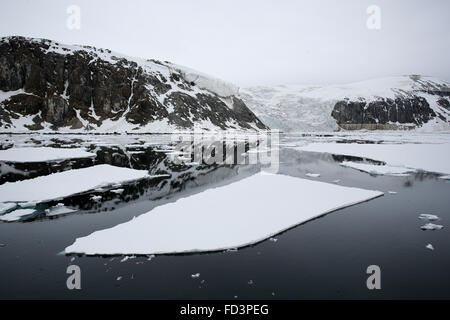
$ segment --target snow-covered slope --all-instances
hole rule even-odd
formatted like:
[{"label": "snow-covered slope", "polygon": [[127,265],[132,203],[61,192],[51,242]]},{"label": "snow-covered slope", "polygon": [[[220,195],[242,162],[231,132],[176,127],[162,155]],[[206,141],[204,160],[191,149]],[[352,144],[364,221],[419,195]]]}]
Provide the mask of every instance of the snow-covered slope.
[{"label": "snow-covered slope", "polygon": [[51,40],[17,37],[0,38],[0,132],[27,132],[31,131],[50,132],[80,132],[93,131],[103,133],[113,132],[154,133],[168,133],[176,131],[188,131],[194,128],[204,130],[253,130],[267,129],[236,95],[239,89],[231,84],[185,67],[166,62],[129,57],[106,49],[100,49],[87,46],[72,46],[60,44]]},{"label": "snow-covered slope", "polygon": [[446,82],[431,77],[417,76],[396,76],[369,80],[345,85],[319,86],[296,85],[267,87],[253,87],[241,89],[240,96],[258,117],[270,127],[292,132],[307,131],[333,131],[340,128],[351,129],[395,129],[412,127],[432,131],[450,130],[449,122],[450,118],[450,85]]}]

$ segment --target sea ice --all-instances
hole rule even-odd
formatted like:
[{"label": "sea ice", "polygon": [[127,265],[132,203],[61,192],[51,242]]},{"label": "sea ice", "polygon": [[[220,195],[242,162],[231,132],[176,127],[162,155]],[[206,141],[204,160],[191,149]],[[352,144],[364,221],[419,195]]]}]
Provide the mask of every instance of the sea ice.
[{"label": "sea ice", "polygon": [[306,173],[305,175],[309,177],[316,178],[320,177],[320,174],[314,173]]},{"label": "sea ice", "polygon": [[427,246],[426,244],[426,248],[430,250],[434,250],[434,248],[432,244],[428,244]]},{"label": "sea ice", "polygon": [[419,143],[411,144],[367,144],[345,143],[312,143],[308,145],[295,148],[298,150],[312,152],[328,153],[332,154],[353,156],[386,162],[389,166],[409,168],[419,170],[445,174],[450,174],[450,143],[423,144]]},{"label": "sea ice", "polygon": [[422,230],[440,230],[444,227],[441,225],[439,225],[431,223],[428,223],[422,226],[421,227]]},{"label": "sea ice", "polygon": [[78,239],[70,246],[65,249],[65,253],[84,253],[89,255],[102,254],[155,254],[218,251],[241,247],[259,242],[311,219],[339,209],[381,196],[383,192],[346,187],[283,175],[260,173],[228,185],[209,189],[197,194],[155,208],[151,211],[132,220],[109,229],[102,230]]},{"label": "sea ice", "polygon": [[5,150],[0,150],[0,161],[15,162],[19,162],[23,163],[28,162],[40,162],[61,160],[68,159],[82,158],[95,157],[97,154],[88,152],[83,148],[61,148],[39,147],[27,147],[25,148],[12,148]]},{"label": "sea ice", "polygon": [[36,211],[33,209],[18,209],[14,211],[13,211],[10,213],[3,215],[0,216],[0,221],[10,222],[17,221],[26,216],[33,214]]},{"label": "sea ice", "polygon": [[419,217],[419,219],[432,221],[439,220],[439,217],[437,215],[427,214],[420,214]]},{"label": "sea ice", "polygon": [[407,173],[415,172],[415,170],[402,167],[398,167],[385,165],[377,165],[371,164],[345,161],[341,163],[342,166],[349,167],[355,169],[372,174],[383,175],[406,176],[409,174]]},{"label": "sea ice", "polygon": [[148,171],[117,167],[109,165],[97,165],[91,167],[61,172],[32,179],[0,185],[0,202],[23,202],[42,201],[66,197],[75,194],[91,190],[116,183],[136,180],[141,178],[148,177]]},{"label": "sea ice", "polygon": [[0,203],[0,215],[5,213],[17,207],[18,205],[15,203]]}]

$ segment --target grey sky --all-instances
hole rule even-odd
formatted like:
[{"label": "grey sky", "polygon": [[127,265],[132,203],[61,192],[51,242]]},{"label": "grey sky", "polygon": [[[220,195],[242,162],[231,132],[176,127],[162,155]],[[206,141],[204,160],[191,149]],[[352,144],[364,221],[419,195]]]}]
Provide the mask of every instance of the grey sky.
[{"label": "grey sky", "polygon": [[[415,73],[435,76],[450,81],[450,64],[449,23],[450,0],[306,0],[300,1],[276,0],[148,0],[0,0],[0,36],[19,35],[52,39],[69,44],[84,44],[111,49],[128,55],[172,61],[241,85],[307,83],[342,83],[383,76]],[[81,7],[81,30],[69,30],[66,26],[67,15],[66,10],[71,3]],[[372,4],[378,5],[381,10],[381,30],[369,30],[366,26],[367,17],[366,8]]]}]

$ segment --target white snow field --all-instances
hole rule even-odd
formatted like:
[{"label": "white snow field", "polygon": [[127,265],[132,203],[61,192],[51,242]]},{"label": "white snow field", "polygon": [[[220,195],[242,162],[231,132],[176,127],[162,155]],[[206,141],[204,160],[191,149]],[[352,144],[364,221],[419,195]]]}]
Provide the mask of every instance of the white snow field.
[{"label": "white snow field", "polygon": [[98,165],[90,167],[66,171],[39,177],[32,179],[9,183],[0,185],[0,202],[33,202],[49,200],[61,198],[109,185],[126,182],[148,177],[148,171],[117,167],[109,165]]},{"label": "white snow field", "polygon": [[417,170],[400,167],[384,165],[378,165],[363,163],[353,162],[349,161],[345,161],[341,163],[342,166],[351,168],[355,169],[372,174],[381,175],[403,176],[407,176],[411,173]]},{"label": "white snow field", "polygon": [[62,148],[40,147],[28,147],[26,148],[12,148],[5,150],[0,150],[0,161],[17,162],[42,162],[69,159],[82,158],[95,157],[97,154],[88,152],[83,148]]},{"label": "white snow field", "polygon": [[97,231],[83,238],[79,238],[70,246],[65,249],[65,253],[83,253],[88,255],[103,254],[109,255],[120,254],[162,254],[217,251],[241,247],[262,241],[290,228],[321,215],[383,195],[382,192],[345,187],[282,175],[260,173],[225,186],[209,189],[198,194],[158,207],[127,222],[108,229]]},{"label": "white snow field", "polygon": [[327,153],[331,154],[353,156],[386,162],[387,165],[395,167],[401,167],[414,170],[420,170],[437,173],[446,174],[450,174],[450,143],[436,144],[382,144],[330,143],[313,143],[303,146],[294,148],[301,151]]}]

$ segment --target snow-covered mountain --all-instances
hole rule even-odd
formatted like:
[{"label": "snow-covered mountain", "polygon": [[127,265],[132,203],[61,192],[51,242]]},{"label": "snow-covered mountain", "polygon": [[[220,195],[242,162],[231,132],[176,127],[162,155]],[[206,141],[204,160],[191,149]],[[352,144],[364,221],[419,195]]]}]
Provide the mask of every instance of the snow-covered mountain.
[{"label": "snow-covered mountain", "polygon": [[280,129],[286,132],[313,131],[332,131],[342,129],[409,129],[413,128],[424,131],[450,131],[450,87],[449,83],[430,77],[413,75],[382,78],[343,85],[323,86],[301,86],[296,85],[267,87],[253,87],[241,89],[240,96],[258,117],[270,127]]},{"label": "snow-covered mountain", "polygon": [[0,132],[85,132],[89,131],[103,133],[166,133],[196,129],[205,130],[258,130],[267,128],[246,106],[244,102],[237,97],[238,90],[235,86],[181,66],[166,62],[128,57],[108,50],[84,46],[68,46],[50,40],[19,37],[0,37]]}]

